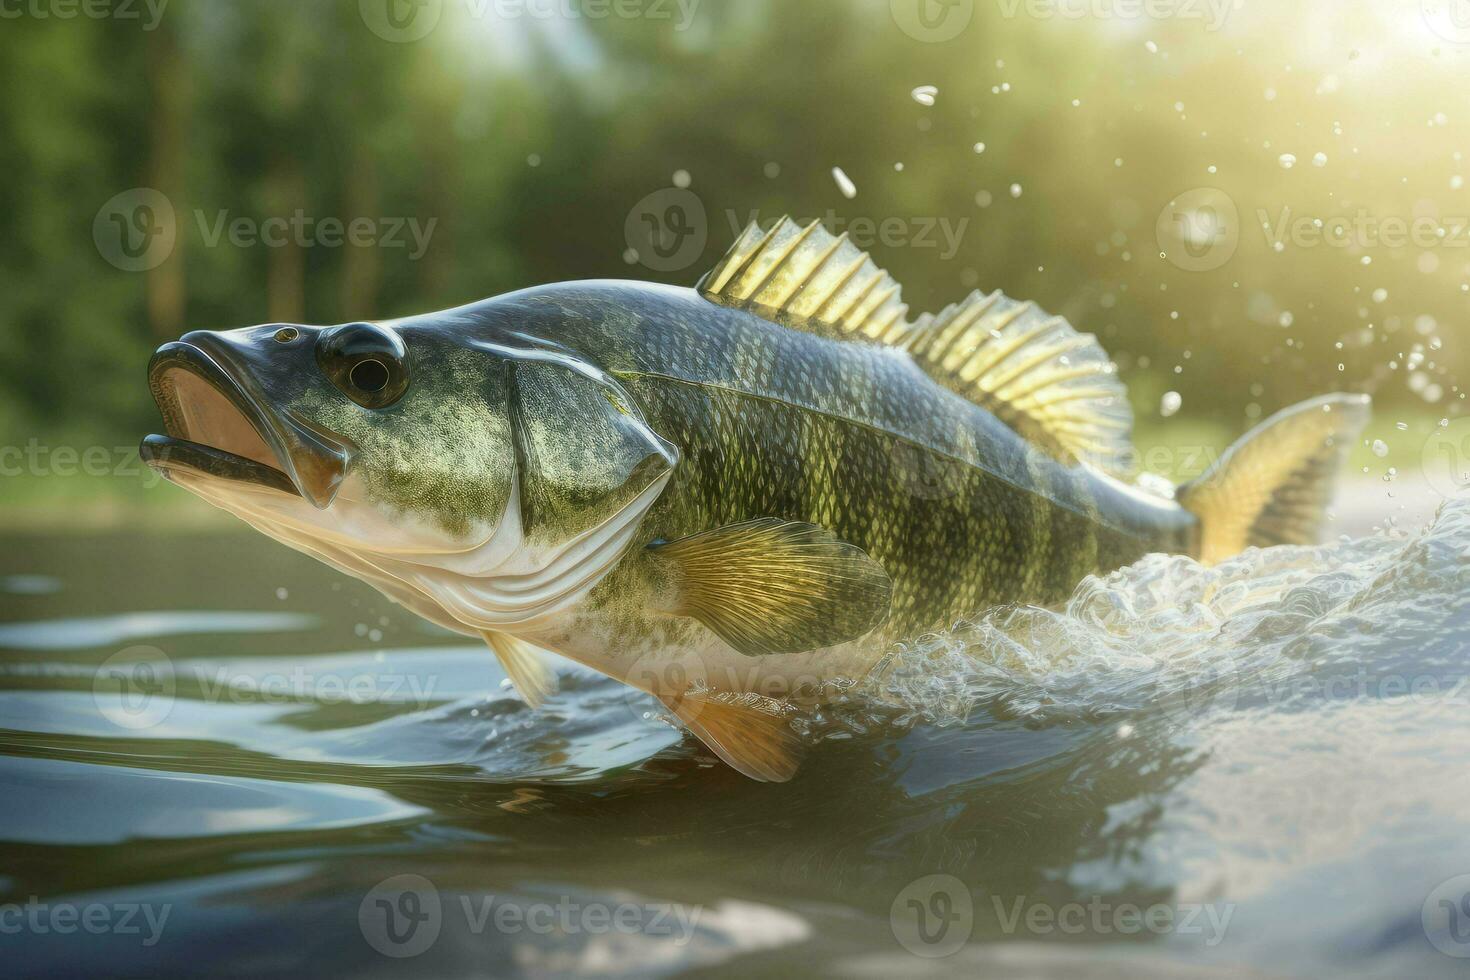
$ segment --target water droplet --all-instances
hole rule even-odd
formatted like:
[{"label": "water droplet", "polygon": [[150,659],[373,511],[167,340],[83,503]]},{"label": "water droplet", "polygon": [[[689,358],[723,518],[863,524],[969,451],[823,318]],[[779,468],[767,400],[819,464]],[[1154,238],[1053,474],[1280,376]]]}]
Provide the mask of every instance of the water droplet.
[{"label": "water droplet", "polygon": [[1389,452],[1389,446],[1382,440],[1375,440],[1372,444],[1372,451],[1377,458],[1386,458]]},{"label": "water droplet", "polygon": [[1010,193],[1013,198],[1021,198],[1023,190],[1021,184],[1017,183],[1010,184]]},{"label": "water droplet", "polygon": [[925,106],[931,106],[935,104],[935,98],[938,93],[938,87],[931,85],[921,85],[912,90],[911,95],[914,101]]},{"label": "water droplet", "polygon": [[1326,153],[1318,151],[1314,156],[1312,161],[1314,166],[1320,168],[1325,167],[1329,161]]},{"label": "water droplet", "polygon": [[285,600],[288,598],[289,594],[288,590],[284,587],[279,587],[275,589],[275,595],[278,600]]},{"label": "water droplet", "polygon": [[1171,417],[1177,413],[1182,406],[1182,398],[1181,394],[1175,391],[1169,391],[1162,396],[1160,410],[1162,417],[1167,418]]},{"label": "water droplet", "polygon": [[983,154],[986,148],[986,144],[983,142],[976,142],[973,146],[974,153]]},{"label": "water droplet", "polygon": [[1284,169],[1292,169],[1298,160],[1294,154],[1284,153],[1278,159],[1280,166]]},{"label": "water droplet", "polygon": [[674,186],[681,189],[689,188],[691,181],[691,176],[687,170],[679,169],[673,173],[672,179]]},{"label": "water droplet", "polygon": [[1381,287],[1374,290],[1372,294],[1372,298],[1375,303],[1384,303],[1388,298],[1389,294],[1387,289]]},{"label": "water droplet", "polygon": [[842,169],[841,167],[832,167],[832,175],[840,191],[844,197],[850,200],[855,198],[857,194],[857,189],[854,183]]}]

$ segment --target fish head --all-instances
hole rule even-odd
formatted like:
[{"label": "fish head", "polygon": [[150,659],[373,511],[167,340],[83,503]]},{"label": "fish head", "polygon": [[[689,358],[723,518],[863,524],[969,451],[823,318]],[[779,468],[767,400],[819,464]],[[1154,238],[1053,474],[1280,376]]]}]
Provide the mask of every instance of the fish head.
[{"label": "fish head", "polygon": [[465,633],[510,627],[558,612],[590,589],[618,562],[678,460],[675,449],[651,430],[618,380],[577,354],[526,337],[496,344],[471,338],[440,318],[380,323],[357,322],[327,327],[275,324],[225,331],[195,331],[158,349],[149,367],[150,387],[163,417],[165,432],[145,438],[140,453],[162,475],[280,540],[367,581],[427,618]]}]

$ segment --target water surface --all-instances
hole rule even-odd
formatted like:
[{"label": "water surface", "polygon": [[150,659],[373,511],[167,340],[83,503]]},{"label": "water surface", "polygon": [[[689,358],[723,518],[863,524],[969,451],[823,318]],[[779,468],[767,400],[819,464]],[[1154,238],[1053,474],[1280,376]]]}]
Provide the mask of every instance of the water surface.
[{"label": "water surface", "polygon": [[1450,503],[1430,527],[1316,548],[1251,553],[1213,570],[1164,556],[1081,586],[1066,610],[1002,610],[895,651],[877,675],[801,727],[817,745],[797,781],[781,786],[747,782],[662,721],[656,704],[582,668],[560,664],[561,691],[539,712],[522,705],[487,650],[421,623],[363,586],[247,531],[7,535],[0,556],[0,940],[9,969],[21,974],[571,975],[892,976],[972,970],[1016,976],[1464,975],[1470,940],[1470,868],[1470,792],[1464,764],[1470,739],[1470,500]]}]

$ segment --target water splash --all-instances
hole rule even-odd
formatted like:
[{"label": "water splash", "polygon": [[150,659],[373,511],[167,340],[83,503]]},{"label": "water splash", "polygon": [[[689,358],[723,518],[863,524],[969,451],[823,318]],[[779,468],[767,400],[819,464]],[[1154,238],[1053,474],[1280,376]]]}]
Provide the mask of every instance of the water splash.
[{"label": "water splash", "polygon": [[1407,685],[1413,677],[1448,684],[1466,659],[1460,643],[1470,624],[1470,497],[1447,502],[1432,525],[1416,535],[1388,534],[1326,546],[1254,549],[1212,568],[1182,556],[1152,555],[1112,575],[1088,577],[1062,608],[1007,607],[895,648],[862,683],[835,685],[834,706],[807,729],[822,738],[833,723],[851,732],[882,724],[890,726],[984,724],[973,716],[982,708],[990,719],[1018,719],[1037,726],[1109,718],[1123,713],[1164,711],[1186,719],[1257,703],[1287,704],[1325,676],[1359,678],[1352,689],[1367,697],[1382,695],[1379,682],[1390,675]]}]

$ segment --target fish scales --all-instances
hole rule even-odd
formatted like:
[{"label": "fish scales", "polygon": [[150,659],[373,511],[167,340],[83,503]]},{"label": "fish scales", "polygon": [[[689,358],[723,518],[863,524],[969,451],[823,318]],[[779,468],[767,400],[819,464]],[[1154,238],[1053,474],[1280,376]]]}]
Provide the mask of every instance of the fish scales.
[{"label": "fish scales", "polygon": [[1160,550],[1217,562],[1248,547],[1311,542],[1320,536],[1336,470],[1368,418],[1366,397],[1333,394],[1276,414],[1231,448],[1204,476],[1169,495],[1139,485],[1128,396],[1097,340],[1028,303],[978,291],[937,313],[910,317],[897,284],[845,238],[783,220],[766,230],[752,224],[695,289],[603,280],[543,286],[424,316],[322,327],[288,324],[189,333],[155,353],[148,377],[167,432],[146,437],[139,453],[167,477],[280,541],[361,579],[432,623],[485,640],[524,699],[535,706],[556,691],[549,650],[652,694],[718,757],[751,778],[780,782],[795,774],[803,750],[786,712],[821,701],[833,682],[860,679],[894,644],[1003,604],[1060,602],[1084,579]]}]

